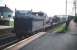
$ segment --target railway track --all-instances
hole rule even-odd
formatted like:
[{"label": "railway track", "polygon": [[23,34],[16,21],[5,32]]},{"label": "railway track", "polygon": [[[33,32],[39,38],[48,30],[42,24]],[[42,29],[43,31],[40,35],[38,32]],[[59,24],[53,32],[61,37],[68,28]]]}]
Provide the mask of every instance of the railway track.
[{"label": "railway track", "polygon": [[17,42],[17,40],[16,36],[10,36],[8,37],[0,38],[0,49],[2,49],[16,42]]}]

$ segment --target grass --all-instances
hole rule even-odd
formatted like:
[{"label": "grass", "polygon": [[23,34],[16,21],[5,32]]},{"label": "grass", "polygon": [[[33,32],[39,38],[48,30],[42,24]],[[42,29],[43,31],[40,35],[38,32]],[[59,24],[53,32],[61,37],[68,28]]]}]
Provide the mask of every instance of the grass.
[{"label": "grass", "polygon": [[58,33],[63,33],[68,31],[68,29],[66,30],[65,28],[66,24],[61,24],[63,25],[60,25],[53,30],[54,31]]}]

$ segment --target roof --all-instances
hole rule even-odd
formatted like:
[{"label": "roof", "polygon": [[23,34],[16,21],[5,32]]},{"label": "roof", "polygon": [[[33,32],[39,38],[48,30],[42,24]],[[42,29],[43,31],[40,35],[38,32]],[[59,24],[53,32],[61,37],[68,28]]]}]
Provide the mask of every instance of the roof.
[{"label": "roof", "polygon": [[13,12],[10,8],[6,7],[0,6],[0,11],[9,12]]}]

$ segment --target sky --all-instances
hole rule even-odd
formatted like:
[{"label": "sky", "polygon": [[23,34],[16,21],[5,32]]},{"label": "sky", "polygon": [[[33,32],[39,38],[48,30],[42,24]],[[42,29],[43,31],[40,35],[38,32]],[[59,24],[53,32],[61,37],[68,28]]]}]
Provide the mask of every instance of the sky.
[{"label": "sky", "polygon": [[[48,16],[61,15],[65,15],[65,11],[66,5],[65,4],[66,0],[0,0],[0,5],[5,5],[5,4],[14,11],[15,9],[15,8],[19,10],[24,10],[22,9],[27,10],[31,10],[32,9],[34,11],[42,11],[46,13],[47,13]],[[72,5],[73,1],[72,3],[73,0],[69,0],[67,1],[68,5],[68,14],[72,14],[72,10],[73,4]]]}]

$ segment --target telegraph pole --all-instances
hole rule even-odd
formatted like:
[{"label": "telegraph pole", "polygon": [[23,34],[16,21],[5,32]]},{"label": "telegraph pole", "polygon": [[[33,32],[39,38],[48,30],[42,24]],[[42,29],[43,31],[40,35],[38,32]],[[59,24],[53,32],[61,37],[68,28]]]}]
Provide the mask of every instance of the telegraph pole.
[{"label": "telegraph pole", "polygon": [[65,11],[66,9],[65,13],[67,17],[67,0],[66,1],[66,4]]},{"label": "telegraph pole", "polygon": [[76,0],[74,0],[75,12],[75,17],[76,15]]},{"label": "telegraph pole", "polygon": [[69,29],[68,28],[69,23],[68,20],[67,9],[67,0],[66,0],[65,5],[65,13],[67,18],[65,30]]}]

